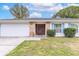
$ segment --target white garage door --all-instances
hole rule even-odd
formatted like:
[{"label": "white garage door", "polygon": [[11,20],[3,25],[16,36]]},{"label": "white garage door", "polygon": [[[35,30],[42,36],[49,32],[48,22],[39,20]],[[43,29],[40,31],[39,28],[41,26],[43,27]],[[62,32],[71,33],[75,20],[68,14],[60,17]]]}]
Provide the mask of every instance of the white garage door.
[{"label": "white garage door", "polygon": [[21,36],[19,37],[25,36],[29,36],[29,26],[26,24],[1,24],[1,36],[2,36],[15,37],[13,36],[18,37]]}]

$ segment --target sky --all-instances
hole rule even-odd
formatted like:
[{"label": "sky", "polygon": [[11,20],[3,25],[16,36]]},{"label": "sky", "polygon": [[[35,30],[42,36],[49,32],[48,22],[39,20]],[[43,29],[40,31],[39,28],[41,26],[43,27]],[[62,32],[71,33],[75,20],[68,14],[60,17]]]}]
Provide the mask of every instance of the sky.
[{"label": "sky", "polygon": [[[50,18],[54,15],[60,10],[67,7],[72,6],[79,6],[79,4],[77,3],[19,3],[21,4],[28,8],[29,12],[29,18]],[[10,8],[11,8],[17,3],[0,3],[0,19],[13,19],[14,17],[10,12]]]}]

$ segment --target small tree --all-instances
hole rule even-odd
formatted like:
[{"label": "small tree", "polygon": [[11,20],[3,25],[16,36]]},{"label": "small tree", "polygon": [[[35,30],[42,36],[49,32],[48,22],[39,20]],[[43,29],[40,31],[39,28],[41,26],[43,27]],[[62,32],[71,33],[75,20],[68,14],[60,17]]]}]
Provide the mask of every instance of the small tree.
[{"label": "small tree", "polygon": [[65,28],[64,31],[65,37],[74,37],[76,32],[76,29],[74,28]]},{"label": "small tree", "polygon": [[47,36],[52,37],[54,37],[56,33],[55,30],[47,30]]},{"label": "small tree", "polygon": [[15,19],[22,19],[26,18],[29,14],[28,15],[28,10],[25,6],[17,4],[15,6],[10,9],[11,14],[17,18]]}]

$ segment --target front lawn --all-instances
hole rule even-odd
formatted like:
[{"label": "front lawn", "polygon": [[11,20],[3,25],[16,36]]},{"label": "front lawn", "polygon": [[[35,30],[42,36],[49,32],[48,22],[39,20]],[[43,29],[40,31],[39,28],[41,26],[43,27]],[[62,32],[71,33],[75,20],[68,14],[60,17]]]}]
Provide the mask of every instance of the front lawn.
[{"label": "front lawn", "polygon": [[8,54],[6,55],[11,56],[66,56],[79,55],[79,38],[46,38],[48,39],[43,39],[39,41],[40,40],[36,41],[25,41],[22,43]]}]

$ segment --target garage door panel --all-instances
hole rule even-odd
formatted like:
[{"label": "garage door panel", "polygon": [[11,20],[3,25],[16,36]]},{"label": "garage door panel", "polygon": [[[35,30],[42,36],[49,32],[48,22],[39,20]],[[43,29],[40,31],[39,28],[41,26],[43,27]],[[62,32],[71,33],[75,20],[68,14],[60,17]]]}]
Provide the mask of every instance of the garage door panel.
[{"label": "garage door panel", "polygon": [[29,26],[25,24],[2,24],[1,27],[1,36],[29,36]]}]

